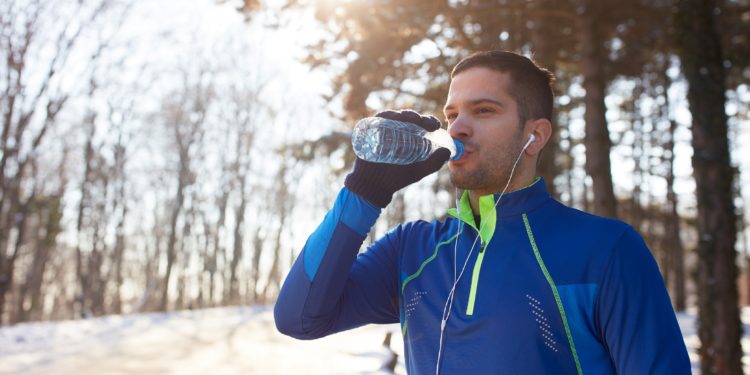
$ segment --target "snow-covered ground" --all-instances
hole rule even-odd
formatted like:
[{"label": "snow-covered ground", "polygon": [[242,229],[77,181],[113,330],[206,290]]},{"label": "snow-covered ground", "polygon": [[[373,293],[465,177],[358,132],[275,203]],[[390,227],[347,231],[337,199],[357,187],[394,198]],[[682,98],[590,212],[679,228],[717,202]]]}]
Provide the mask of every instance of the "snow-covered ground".
[{"label": "snow-covered ground", "polygon": [[[677,315],[679,324],[687,347],[692,365],[692,370],[693,374],[700,374],[699,365],[699,359],[697,351],[700,344],[695,323],[697,312],[693,309],[689,309],[687,313],[681,313]],[[743,348],[744,354],[742,361],[743,365],[743,372],[750,375],[750,308],[746,307],[741,310],[742,327],[744,334],[741,340],[741,344]]]},{"label": "snow-covered ground", "polygon": [[398,331],[397,326],[372,326],[314,341],[298,341],[282,335],[276,331],[270,307],[246,307],[199,310],[165,314],[160,313],[105,317],[86,320],[21,324],[0,329],[0,374],[221,374],[388,374],[379,370],[390,356],[382,346],[383,338],[388,330]]},{"label": "snow-covered ground", "polygon": [[[178,374],[391,374],[383,368],[392,357],[390,351],[382,345],[386,332],[393,332],[391,346],[399,355],[399,364],[396,369],[396,374],[403,374],[402,343],[397,325],[365,327],[314,341],[298,341],[279,334],[275,329],[271,307],[237,307],[178,312],[113,316],[85,320],[31,323],[0,328],[0,374]],[[693,363],[694,373],[698,373],[696,349],[699,344],[695,327],[695,313],[686,313],[678,316]],[[750,320],[750,310],[743,310],[746,332]],[[750,352],[750,338],[742,341],[746,352]],[[750,361],[745,357],[745,372],[750,373]]]}]

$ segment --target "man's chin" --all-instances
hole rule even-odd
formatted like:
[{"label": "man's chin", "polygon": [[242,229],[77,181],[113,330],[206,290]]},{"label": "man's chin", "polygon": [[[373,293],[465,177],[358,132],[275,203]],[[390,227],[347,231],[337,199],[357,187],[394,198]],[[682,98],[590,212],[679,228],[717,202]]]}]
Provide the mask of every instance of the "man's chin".
[{"label": "man's chin", "polygon": [[453,185],[457,188],[465,190],[473,188],[473,185],[468,180],[465,175],[457,172],[451,171],[450,176],[450,180]]}]

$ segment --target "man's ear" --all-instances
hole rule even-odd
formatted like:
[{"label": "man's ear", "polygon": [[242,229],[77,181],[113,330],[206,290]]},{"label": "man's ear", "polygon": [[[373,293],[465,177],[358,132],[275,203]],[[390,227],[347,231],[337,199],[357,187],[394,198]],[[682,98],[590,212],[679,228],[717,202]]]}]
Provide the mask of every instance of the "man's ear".
[{"label": "man's ear", "polygon": [[534,140],[530,142],[525,151],[526,155],[538,155],[550,139],[552,132],[552,127],[551,122],[547,119],[542,118],[538,119],[527,121],[526,128],[527,140],[534,136]]}]

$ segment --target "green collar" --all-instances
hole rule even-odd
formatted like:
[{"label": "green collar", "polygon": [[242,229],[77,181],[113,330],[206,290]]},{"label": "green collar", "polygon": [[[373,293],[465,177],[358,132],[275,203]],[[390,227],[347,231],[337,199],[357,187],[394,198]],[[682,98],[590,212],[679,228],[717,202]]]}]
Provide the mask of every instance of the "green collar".
[{"label": "green collar", "polygon": [[462,221],[472,227],[479,233],[483,246],[486,246],[490,241],[495,230],[497,218],[495,207],[495,200],[493,194],[486,195],[479,197],[479,207],[481,224],[481,230],[476,225],[473,212],[470,203],[468,191],[465,191],[462,196],[459,202],[460,211],[455,208],[449,208],[448,214]]},{"label": "green collar", "polygon": [[[479,215],[481,224],[479,229],[475,223],[473,210],[472,210],[469,198],[469,191],[465,190],[459,202],[460,214],[458,209],[452,208],[448,209],[448,214],[462,221],[467,224],[478,232],[483,246],[486,246],[491,240],[496,228],[497,217],[495,208],[496,206],[495,194],[484,195],[479,198]],[[533,182],[520,190],[525,189],[539,182],[542,179],[538,176]]]}]

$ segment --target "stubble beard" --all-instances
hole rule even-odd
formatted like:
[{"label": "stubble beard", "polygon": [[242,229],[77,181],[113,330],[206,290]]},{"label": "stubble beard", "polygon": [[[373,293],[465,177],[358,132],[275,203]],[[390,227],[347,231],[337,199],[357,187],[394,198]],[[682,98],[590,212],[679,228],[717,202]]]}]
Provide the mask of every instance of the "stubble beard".
[{"label": "stubble beard", "polygon": [[499,193],[505,188],[512,176],[510,174],[517,157],[522,148],[520,136],[518,142],[512,142],[514,143],[510,148],[504,149],[498,147],[488,150],[484,150],[485,154],[479,156],[482,157],[475,166],[471,170],[450,169],[450,179],[453,185],[460,189],[467,190],[474,190],[482,192],[482,194]]}]

